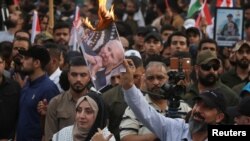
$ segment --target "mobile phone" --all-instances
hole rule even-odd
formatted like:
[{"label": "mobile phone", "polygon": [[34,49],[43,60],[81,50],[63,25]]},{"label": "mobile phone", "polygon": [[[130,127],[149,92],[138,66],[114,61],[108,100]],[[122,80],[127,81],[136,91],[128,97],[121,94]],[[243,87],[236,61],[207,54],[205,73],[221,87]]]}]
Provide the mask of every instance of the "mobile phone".
[{"label": "mobile phone", "polygon": [[182,58],[172,57],[174,58],[170,58],[170,69],[174,70],[178,70],[179,69],[179,65],[182,65],[182,69],[184,70],[188,70],[191,69],[191,59],[189,58]]}]

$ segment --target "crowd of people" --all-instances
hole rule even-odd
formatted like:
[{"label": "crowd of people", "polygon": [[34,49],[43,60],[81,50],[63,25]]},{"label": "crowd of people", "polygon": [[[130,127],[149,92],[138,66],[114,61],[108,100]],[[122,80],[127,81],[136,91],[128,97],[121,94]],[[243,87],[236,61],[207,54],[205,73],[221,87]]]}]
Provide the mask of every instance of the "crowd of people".
[{"label": "crowd of people", "polygon": [[[107,0],[107,8],[114,4],[116,18],[115,23],[119,36],[119,40],[110,40],[100,51],[97,55],[87,54],[83,51],[75,50],[70,46],[71,32],[77,4],[80,8],[80,16],[84,18],[88,17],[94,24],[98,19],[98,0],[54,0],[54,25],[51,29],[50,21],[49,4],[48,0],[20,0],[19,3],[7,1],[1,5],[2,9],[7,8],[9,13],[8,18],[2,13],[0,37],[0,141],[14,140],[19,141],[91,141],[157,141],[198,140],[203,141],[207,140],[208,134],[207,125],[250,125],[250,64],[250,2],[242,0],[232,0],[234,7],[244,8],[244,39],[237,41],[231,46],[219,46],[208,29],[209,25],[202,17],[198,26],[195,22],[199,12],[188,18],[187,16],[190,0],[167,1],[163,0]],[[33,9],[38,11],[41,32],[37,34],[33,43],[31,43],[32,19]],[[109,85],[99,90],[94,89],[93,81],[101,79],[97,73],[104,70],[105,74],[110,73]],[[229,37],[231,26],[238,26],[232,21],[233,17],[230,13],[227,17],[229,21],[223,28],[222,34]],[[121,62],[126,70],[118,73],[109,72]],[[207,0],[212,16],[217,0]],[[173,104],[172,95],[178,97],[177,105]],[[233,29],[234,34],[238,33],[240,29]]]}]

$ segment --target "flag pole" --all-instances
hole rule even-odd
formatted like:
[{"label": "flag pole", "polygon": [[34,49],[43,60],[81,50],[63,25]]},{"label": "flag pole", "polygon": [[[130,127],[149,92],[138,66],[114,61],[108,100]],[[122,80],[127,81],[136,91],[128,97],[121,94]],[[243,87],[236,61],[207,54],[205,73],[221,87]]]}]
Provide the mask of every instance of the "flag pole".
[{"label": "flag pole", "polygon": [[52,34],[53,34],[54,22],[54,5],[53,0],[49,0],[49,23],[47,29],[48,32]]}]

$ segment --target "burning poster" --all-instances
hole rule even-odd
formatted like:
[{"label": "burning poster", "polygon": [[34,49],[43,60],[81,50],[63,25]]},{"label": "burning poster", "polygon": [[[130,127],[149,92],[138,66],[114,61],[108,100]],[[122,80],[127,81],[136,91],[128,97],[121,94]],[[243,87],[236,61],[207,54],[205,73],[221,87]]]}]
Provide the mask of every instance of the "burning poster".
[{"label": "burning poster", "polygon": [[110,79],[112,75],[118,75],[116,74],[123,70],[122,63],[124,59],[124,50],[122,45],[119,39],[119,36],[114,22],[113,8],[109,11],[107,11],[105,6],[106,2],[105,0],[99,0],[98,21],[97,25],[94,28],[87,18],[82,21],[85,26],[82,37],[82,43],[81,50],[86,61],[88,65],[93,83],[96,89],[99,90],[104,87],[110,83]]}]

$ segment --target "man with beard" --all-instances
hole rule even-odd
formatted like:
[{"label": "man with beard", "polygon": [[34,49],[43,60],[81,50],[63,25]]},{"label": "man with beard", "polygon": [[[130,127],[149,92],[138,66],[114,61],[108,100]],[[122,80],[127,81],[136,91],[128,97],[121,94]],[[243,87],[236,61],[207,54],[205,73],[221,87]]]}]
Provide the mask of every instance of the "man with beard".
[{"label": "man with beard", "polygon": [[188,91],[183,97],[183,98],[186,102],[192,106],[194,105],[193,100],[193,98],[197,96],[201,93],[206,90],[212,90],[216,89],[216,90],[224,95],[226,102],[227,106],[233,106],[238,104],[239,100],[239,98],[235,92],[234,92],[228,87],[219,81],[219,74],[218,76],[220,66],[220,62],[215,53],[209,50],[203,50],[198,53],[196,61],[195,69],[196,77],[198,80],[191,85],[188,89]]},{"label": "man with beard", "polygon": [[[145,98],[148,104],[152,106],[155,110],[163,116],[167,114],[168,108],[168,100],[160,96],[159,93],[161,86],[168,82],[168,76],[167,74],[168,70],[165,64],[161,62],[151,62],[146,66],[145,78],[144,82],[145,82],[146,91],[153,94],[147,94],[146,93]],[[153,141],[157,138],[148,128],[137,119],[131,108],[127,108],[124,113],[123,118],[120,125],[120,137],[122,141],[129,141],[133,140],[142,141],[144,140]],[[180,112],[188,113],[191,109],[187,104],[182,101],[181,101],[179,109],[179,113]],[[151,95],[154,94],[156,95]]]},{"label": "man with beard", "polygon": [[64,92],[57,96],[52,99],[48,106],[48,110],[46,114],[45,129],[45,140],[47,141],[51,139],[53,135],[61,129],[74,123],[75,115],[75,106],[78,99],[83,96],[87,94],[88,90],[87,87],[90,82],[90,76],[88,68],[85,61],[83,57],[75,57],[70,60],[68,75],[68,79],[70,84],[70,88],[68,91]]},{"label": "man with beard", "polygon": [[192,110],[190,118],[189,123],[185,123],[183,119],[178,118],[174,119],[166,117],[157,112],[154,108],[149,105],[144,98],[142,92],[134,86],[133,79],[133,63],[129,60],[124,61],[124,65],[127,71],[121,75],[121,84],[123,88],[125,100],[129,106],[135,114],[137,119],[139,120],[147,127],[162,141],[176,141],[185,140],[189,141],[194,140],[194,141],[199,140],[203,140],[201,141],[207,140],[208,133],[207,130],[207,125],[210,124],[214,125],[222,122],[225,116],[226,107],[225,100],[222,94],[221,94],[216,91],[205,91],[195,98],[195,105]]},{"label": "man with beard", "polygon": [[42,132],[40,115],[37,111],[36,108],[39,101],[45,99],[48,101],[53,97],[60,93],[56,85],[50,80],[45,71],[45,66],[49,63],[50,59],[49,53],[45,48],[38,46],[34,46],[26,51],[19,51],[24,57],[21,62],[22,62],[22,72],[23,72],[30,77],[22,89],[20,94],[19,109],[19,116],[17,128],[16,139],[18,141],[29,141],[31,140],[36,141],[40,141],[42,138]]},{"label": "man with beard", "polygon": [[236,60],[236,64],[235,68],[232,69],[226,73],[221,76],[221,81],[229,87],[231,88],[238,84],[245,82],[247,82],[248,78],[249,67],[250,57],[250,42],[244,41],[239,41],[235,46],[233,49],[234,53],[235,51]]},{"label": "man with beard", "polygon": [[15,35],[16,31],[21,30],[24,24],[25,19],[23,13],[20,11],[14,11],[14,12],[10,14],[9,18],[6,20],[4,24],[5,24],[8,30],[6,31],[1,31],[0,34],[0,42],[4,41],[8,41],[12,42],[14,38],[14,33]]},{"label": "man with beard", "polygon": [[58,22],[55,26],[53,30],[53,38],[56,43],[62,45],[68,46],[70,38],[70,25],[65,22]]}]

